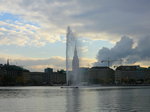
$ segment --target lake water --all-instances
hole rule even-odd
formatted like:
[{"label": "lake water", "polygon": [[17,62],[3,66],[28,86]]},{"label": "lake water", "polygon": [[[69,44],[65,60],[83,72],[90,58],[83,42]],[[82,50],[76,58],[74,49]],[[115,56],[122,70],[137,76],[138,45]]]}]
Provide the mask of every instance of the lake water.
[{"label": "lake water", "polygon": [[150,112],[150,87],[142,87],[136,86],[138,87],[82,87],[77,89],[75,88],[70,88],[50,87],[0,87],[0,112]]}]

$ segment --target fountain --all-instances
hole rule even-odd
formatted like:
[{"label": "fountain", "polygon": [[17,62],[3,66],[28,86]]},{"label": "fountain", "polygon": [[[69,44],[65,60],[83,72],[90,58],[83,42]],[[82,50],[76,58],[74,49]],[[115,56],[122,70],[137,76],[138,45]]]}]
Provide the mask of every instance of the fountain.
[{"label": "fountain", "polygon": [[67,81],[67,85],[70,86],[70,85],[73,86],[78,86],[79,84],[79,64],[78,51],[77,53],[78,49],[77,39],[71,30],[69,26],[67,30],[66,43],[66,71]]}]

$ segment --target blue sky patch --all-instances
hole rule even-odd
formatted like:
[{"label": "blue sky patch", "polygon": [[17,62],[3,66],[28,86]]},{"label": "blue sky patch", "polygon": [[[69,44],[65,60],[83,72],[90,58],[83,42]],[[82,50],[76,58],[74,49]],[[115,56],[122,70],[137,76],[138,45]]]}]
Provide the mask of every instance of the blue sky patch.
[{"label": "blue sky patch", "polygon": [[10,13],[0,13],[0,20],[3,21],[9,20],[13,21],[17,21],[21,19],[19,15],[15,15]]},{"label": "blue sky patch", "polygon": [[12,24],[10,23],[14,24],[18,24],[15,22],[19,22],[23,24],[21,25],[29,24],[37,27],[41,27],[40,26],[38,23],[34,22],[27,21],[22,18],[21,16],[9,13],[0,13],[0,21],[8,21],[6,22]]}]

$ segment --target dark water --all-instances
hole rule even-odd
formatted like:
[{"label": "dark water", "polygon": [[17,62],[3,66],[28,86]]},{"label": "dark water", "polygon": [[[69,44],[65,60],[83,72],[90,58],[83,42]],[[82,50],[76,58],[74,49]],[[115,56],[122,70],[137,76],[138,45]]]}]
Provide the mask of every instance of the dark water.
[{"label": "dark water", "polygon": [[0,112],[150,112],[150,87],[84,87],[77,89],[70,88],[50,87],[0,87]]}]

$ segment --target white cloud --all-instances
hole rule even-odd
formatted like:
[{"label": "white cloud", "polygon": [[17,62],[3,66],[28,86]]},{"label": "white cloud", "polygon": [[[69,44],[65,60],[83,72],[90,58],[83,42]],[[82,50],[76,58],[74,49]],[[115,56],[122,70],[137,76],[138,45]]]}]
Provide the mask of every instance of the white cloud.
[{"label": "white cloud", "polygon": [[88,52],[88,46],[84,46],[79,48],[80,52],[84,53]]},{"label": "white cloud", "polygon": [[[69,24],[70,25],[78,32],[85,37],[86,36],[93,39],[111,40],[115,41],[119,40],[120,35],[132,35],[130,36],[148,35],[149,33],[150,25],[149,21],[150,17],[149,12],[150,2],[147,0],[141,0],[143,1],[137,0],[131,0],[133,1],[127,0],[126,1],[120,0],[111,1],[109,0],[92,0],[94,1],[88,0],[64,0],[66,1],[58,0],[49,0],[51,1],[45,0],[12,0],[8,1],[4,0],[1,0],[0,9],[1,12],[6,12],[18,15],[24,19],[24,20],[38,23],[44,31],[48,32],[49,35],[54,35],[58,34],[61,35],[65,33],[66,32],[66,28]],[[49,37],[54,39],[50,40],[45,37],[40,37],[48,39],[46,41],[50,42],[56,38],[55,36]]]},{"label": "white cloud", "polygon": [[[148,35],[150,35],[149,30],[150,32],[150,0],[112,0],[114,1],[106,0],[6,0],[0,0],[0,13],[10,13],[21,19],[19,20],[12,20],[0,21],[0,45],[12,45],[10,44],[22,46],[28,45],[33,46],[43,46],[48,43],[52,43],[58,41],[64,42],[61,37],[62,36],[66,35],[66,29],[69,24],[76,33],[77,31],[77,35],[95,40],[107,40],[113,42],[118,41],[122,35],[126,35],[137,41],[138,41],[138,38],[142,38]],[[38,25],[32,25],[29,23],[34,23]],[[88,50],[84,47],[84,51]]]},{"label": "white cloud", "polygon": [[[11,60],[10,61],[10,64],[17,64],[18,66],[22,66],[32,71],[42,71],[47,67],[51,67],[55,69],[53,70],[61,69],[65,69],[66,65],[65,67],[65,62],[66,62],[64,57],[56,56],[54,56],[50,58],[34,58],[26,57],[19,55],[14,55],[4,54],[0,54],[0,62],[4,64],[5,64],[7,59]],[[90,67],[92,66],[92,62],[93,63],[97,60],[93,59],[85,58],[81,58],[80,61],[81,61],[80,64],[81,67]]]},{"label": "white cloud", "polygon": [[41,28],[27,23],[26,24],[20,23],[22,22],[17,21],[17,25],[15,21],[15,23],[10,23],[2,21],[0,21],[1,28],[0,29],[0,44],[3,45],[12,45],[10,44],[22,46],[28,45],[37,46],[42,46],[46,44],[46,42],[49,42],[51,43],[62,40],[60,39],[60,35],[58,34],[51,34],[50,32],[42,30],[43,29],[39,29]]}]

